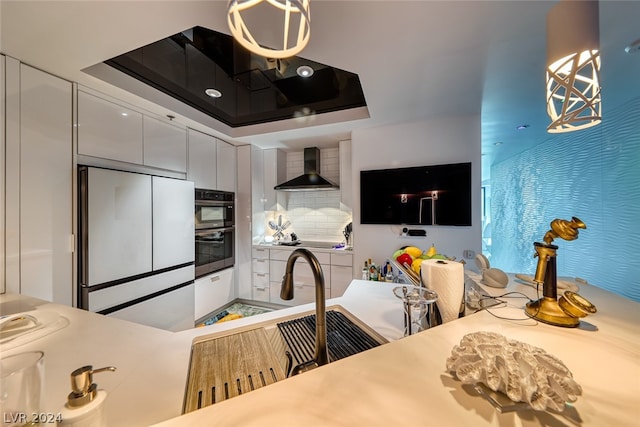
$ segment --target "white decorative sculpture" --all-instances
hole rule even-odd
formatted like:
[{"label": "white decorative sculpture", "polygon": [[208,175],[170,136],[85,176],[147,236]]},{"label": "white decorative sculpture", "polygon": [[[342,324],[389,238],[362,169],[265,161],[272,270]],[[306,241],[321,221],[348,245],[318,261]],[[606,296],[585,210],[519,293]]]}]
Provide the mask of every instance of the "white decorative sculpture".
[{"label": "white decorative sculpture", "polygon": [[493,390],[502,392],[515,402],[526,402],[535,410],[551,409],[563,412],[566,402],[574,402],[582,393],[582,389],[573,378],[572,374],[563,362],[541,349],[519,341],[509,339],[499,334],[491,332],[475,332],[464,336],[459,345],[455,346],[446,362],[447,371],[454,375],[465,384],[474,384],[481,383]]}]

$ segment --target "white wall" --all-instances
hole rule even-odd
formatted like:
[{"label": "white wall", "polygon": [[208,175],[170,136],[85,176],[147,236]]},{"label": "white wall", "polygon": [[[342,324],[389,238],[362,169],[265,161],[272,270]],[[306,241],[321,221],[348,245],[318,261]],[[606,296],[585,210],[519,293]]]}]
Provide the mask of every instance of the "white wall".
[{"label": "white wall", "polygon": [[[416,246],[425,249],[434,244],[440,253],[462,259],[463,250],[470,249],[478,253],[481,249],[481,127],[479,114],[458,117],[434,119],[427,121],[408,123],[369,129],[353,130],[352,135],[353,208],[354,246],[354,274],[359,272],[365,260],[370,258],[380,266],[398,248],[408,245]],[[429,165],[461,162],[472,162],[472,227],[431,226],[413,226],[409,228],[421,228],[427,230],[427,237],[400,237],[401,226],[379,225],[360,225],[360,170]],[[466,261],[472,266],[473,262]]]}]

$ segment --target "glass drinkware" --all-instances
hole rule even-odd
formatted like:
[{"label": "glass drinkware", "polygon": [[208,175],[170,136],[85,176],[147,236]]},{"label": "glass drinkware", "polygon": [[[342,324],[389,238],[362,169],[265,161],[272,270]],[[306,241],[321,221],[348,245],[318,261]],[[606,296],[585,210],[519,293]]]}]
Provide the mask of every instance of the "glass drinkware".
[{"label": "glass drinkware", "polygon": [[36,425],[40,414],[44,375],[44,353],[40,351],[31,351],[0,358],[0,426],[4,427],[15,426]]}]

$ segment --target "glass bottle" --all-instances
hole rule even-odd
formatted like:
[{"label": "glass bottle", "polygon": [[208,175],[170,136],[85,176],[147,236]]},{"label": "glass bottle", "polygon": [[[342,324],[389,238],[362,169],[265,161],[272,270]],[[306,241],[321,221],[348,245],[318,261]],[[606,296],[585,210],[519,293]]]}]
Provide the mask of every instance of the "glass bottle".
[{"label": "glass bottle", "polygon": [[379,272],[377,267],[374,262],[370,259],[369,260],[369,279],[372,280],[376,281],[378,280]]},{"label": "glass bottle", "polygon": [[364,280],[369,280],[369,269],[367,261],[365,261],[364,264],[364,266],[362,270],[362,275],[361,279]]}]

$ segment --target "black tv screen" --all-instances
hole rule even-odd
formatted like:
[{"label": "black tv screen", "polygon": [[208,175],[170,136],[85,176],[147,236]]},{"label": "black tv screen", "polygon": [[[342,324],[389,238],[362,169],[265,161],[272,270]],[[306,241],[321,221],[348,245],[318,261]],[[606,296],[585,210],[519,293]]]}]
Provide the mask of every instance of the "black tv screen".
[{"label": "black tv screen", "polygon": [[471,163],[459,163],[440,165],[360,171],[360,188],[361,224],[444,225],[449,226],[471,226]]}]

